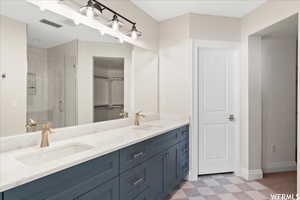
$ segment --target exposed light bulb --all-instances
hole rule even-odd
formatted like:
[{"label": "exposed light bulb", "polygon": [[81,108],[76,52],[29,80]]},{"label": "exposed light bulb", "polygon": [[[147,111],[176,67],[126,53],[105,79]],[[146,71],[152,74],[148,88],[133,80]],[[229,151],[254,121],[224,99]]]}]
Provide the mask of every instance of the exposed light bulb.
[{"label": "exposed light bulb", "polygon": [[77,20],[75,19],[73,20],[75,25],[79,25],[81,23]]},{"label": "exposed light bulb", "polygon": [[102,30],[99,30],[100,33],[103,37],[105,34],[106,33]]},{"label": "exposed light bulb", "polygon": [[133,40],[137,40],[138,38],[138,37],[142,36],[142,33],[139,31],[137,29],[135,25],[136,24],[134,24],[130,32],[127,33],[127,35],[131,37]]},{"label": "exposed light bulb", "polygon": [[45,11],[46,10],[45,6],[41,3],[39,6],[39,7],[41,11]]},{"label": "exposed light bulb", "polygon": [[116,31],[119,31],[119,22],[117,21],[113,21],[112,24],[112,29]]},{"label": "exposed light bulb", "polygon": [[86,16],[90,18],[94,18],[94,14],[93,7],[88,7],[86,11]]},{"label": "exposed light bulb", "polygon": [[131,36],[132,39],[135,40],[138,38],[138,35],[136,31],[132,31]]},{"label": "exposed light bulb", "polygon": [[108,25],[115,31],[119,31],[120,27],[122,27],[124,24],[120,21],[119,20],[117,15],[114,15],[112,20],[109,21]]},{"label": "exposed light bulb", "polygon": [[103,10],[100,10],[96,8],[95,7],[95,3],[91,0],[89,0],[87,4],[87,5],[84,6],[79,9],[80,13],[81,13],[86,16],[90,18],[93,18],[100,15],[102,11]]}]

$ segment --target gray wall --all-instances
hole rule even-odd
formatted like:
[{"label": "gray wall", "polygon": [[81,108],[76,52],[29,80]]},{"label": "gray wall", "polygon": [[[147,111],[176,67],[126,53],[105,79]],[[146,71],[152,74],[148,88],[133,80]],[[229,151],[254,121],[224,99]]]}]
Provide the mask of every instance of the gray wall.
[{"label": "gray wall", "polygon": [[296,170],[295,154],[296,136],[296,64],[296,54],[297,42],[296,38],[274,37],[263,37],[261,45],[262,53],[262,117],[263,153],[262,166],[264,172],[271,172],[291,170]]}]

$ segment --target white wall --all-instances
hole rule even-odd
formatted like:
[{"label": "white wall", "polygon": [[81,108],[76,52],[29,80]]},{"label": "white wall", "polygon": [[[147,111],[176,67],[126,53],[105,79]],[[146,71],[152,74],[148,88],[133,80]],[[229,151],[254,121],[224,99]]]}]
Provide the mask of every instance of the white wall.
[{"label": "white wall", "polygon": [[0,64],[0,72],[6,74],[6,79],[0,78],[0,85],[0,107],[0,136],[7,136],[25,132],[26,116],[26,93],[27,61],[27,47],[26,28],[26,24],[19,22],[3,16],[0,16]]},{"label": "white wall", "polygon": [[[254,84],[249,85],[249,133],[253,136],[249,138],[249,142],[256,141],[253,145],[249,146],[249,150],[260,152],[259,154],[249,154],[249,158],[254,161],[248,164],[251,166],[261,166],[262,157],[261,148],[262,150],[261,140],[258,139],[262,137],[262,131],[261,127],[262,121],[261,109],[262,105],[261,79],[261,36],[250,36],[249,39],[249,45],[248,49],[249,53],[249,66],[251,66],[249,69],[249,82],[252,82]],[[263,174],[261,169],[256,169],[256,178],[262,178]],[[245,178],[248,178],[248,174],[243,168],[242,172]],[[250,162],[247,159],[245,162]],[[243,158],[240,159],[244,162]]]},{"label": "white wall", "polygon": [[158,56],[155,52],[135,47],[133,50],[132,58],[133,62],[132,61],[133,71],[132,70],[133,77],[132,81],[133,89],[133,93],[131,102],[133,107],[133,112],[143,111],[143,113],[159,113],[158,96]]},{"label": "white wall", "polygon": [[[242,39],[242,51],[240,76],[241,80],[241,88],[240,92],[241,96],[241,104],[240,106],[241,114],[241,165],[246,176],[248,173],[255,178],[256,172],[261,170],[261,166],[258,160],[261,159],[261,152],[259,147],[261,138],[261,136],[259,132],[250,133],[249,128],[249,98],[249,89],[255,83],[249,79],[249,72],[250,68],[248,55],[249,51],[249,36],[261,30],[294,14],[299,13],[300,7],[300,1],[273,1],[271,0],[261,6],[242,19],[242,33],[241,31]],[[298,184],[298,192],[300,189],[300,184]],[[298,181],[300,177],[298,172]],[[256,98],[260,98],[259,96]],[[298,156],[300,155],[298,152]]]},{"label": "white wall", "polygon": [[235,41],[240,41],[241,35],[241,19],[239,18],[230,17],[212,16],[208,15],[190,14],[189,31],[190,38],[204,40],[212,40]]},{"label": "white wall", "polygon": [[[159,51],[160,61],[160,109],[161,113],[172,114],[180,114],[188,116],[191,114],[192,80],[192,57],[191,53],[192,43],[192,39],[205,40],[234,41],[240,41],[241,20],[237,18],[214,16],[194,14],[187,14],[167,20],[160,23],[160,47]],[[173,99],[174,100],[170,103],[169,99]],[[169,75],[171,71],[172,76]]]},{"label": "white wall", "polygon": [[[176,114],[185,117],[191,116],[192,110],[192,41],[195,39],[201,40],[228,41],[240,41],[241,20],[236,18],[191,14],[187,14],[167,20],[160,23],[159,58],[159,97],[160,113],[163,115],[169,115]],[[190,179],[197,179],[198,171],[198,133],[191,132],[190,143]],[[194,124],[191,124],[191,131]]]},{"label": "white wall", "polygon": [[263,153],[262,166],[264,172],[272,172],[288,170],[295,170],[296,168],[295,156],[296,134],[296,65],[297,42],[296,38],[278,37],[262,37],[261,43],[262,61],[261,67],[262,71],[262,117]]}]

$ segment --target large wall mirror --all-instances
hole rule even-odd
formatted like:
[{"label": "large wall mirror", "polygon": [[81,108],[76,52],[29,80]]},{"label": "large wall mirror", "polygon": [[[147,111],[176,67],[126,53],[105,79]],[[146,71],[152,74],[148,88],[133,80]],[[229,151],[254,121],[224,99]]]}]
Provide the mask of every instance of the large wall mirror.
[{"label": "large wall mirror", "polygon": [[47,123],[53,128],[57,128],[118,119],[122,117],[122,113],[132,113],[141,110],[147,113],[158,113],[158,57],[155,52],[137,47],[127,43],[122,43],[116,38],[106,35],[102,35],[96,30],[81,24],[77,25],[72,20],[46,10],[42,12],[39,7],[33,5],[24,0],[13,1],[9,0],[1,0],[0,12],[1,18],[1,68],[0,101],[1,105],[0,114],[1,136],[9,136],[41,130],[39,124]]}]

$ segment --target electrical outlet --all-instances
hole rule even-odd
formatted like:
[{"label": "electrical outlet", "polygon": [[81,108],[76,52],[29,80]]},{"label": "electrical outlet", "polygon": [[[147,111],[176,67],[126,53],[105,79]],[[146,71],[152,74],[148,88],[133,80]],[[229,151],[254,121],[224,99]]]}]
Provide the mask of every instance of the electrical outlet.
[{"label": "electrical outlet", "polygon": [[275,153],[276,151],[276,145],[273,144],[272,147],[272,152]]}]

